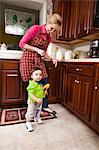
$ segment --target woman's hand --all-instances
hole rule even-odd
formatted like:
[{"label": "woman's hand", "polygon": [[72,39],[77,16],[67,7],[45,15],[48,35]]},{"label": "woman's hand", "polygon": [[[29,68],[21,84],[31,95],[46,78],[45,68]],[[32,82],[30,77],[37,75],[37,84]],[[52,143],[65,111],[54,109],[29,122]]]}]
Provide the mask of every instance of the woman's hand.
[{"label": "woman's hand", "polygon": [[25,44],[24,49],[24,50],[28,49],[26,50],[31,50],[33,52],[37,52],[39,55],[44,56],[46,55],[44,54],[46,54],[44,50],[38,48],[27,44]]},{"label": "woman's hand", "polygon": [[54,58],[52,58],[52,61],[55,66],[56,68],[57,66],[57,60]]},{"label": "woman's hand", "polygon": [[46,54],[44,50],[38,49],[37,52],[39,55],[44,56],[46,55],[44,54]]}]

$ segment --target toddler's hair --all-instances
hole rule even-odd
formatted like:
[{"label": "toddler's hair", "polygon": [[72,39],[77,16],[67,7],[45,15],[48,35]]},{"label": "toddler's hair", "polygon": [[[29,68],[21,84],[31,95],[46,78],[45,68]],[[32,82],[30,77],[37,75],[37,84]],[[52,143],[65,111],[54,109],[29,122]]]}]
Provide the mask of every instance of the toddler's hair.
[{"label": "toddler's hair", "polygon": [[39,67],[34,67],[31,71],[31,75],[34,71],[38,70],[42,70],[41,71],[43,70]]}]

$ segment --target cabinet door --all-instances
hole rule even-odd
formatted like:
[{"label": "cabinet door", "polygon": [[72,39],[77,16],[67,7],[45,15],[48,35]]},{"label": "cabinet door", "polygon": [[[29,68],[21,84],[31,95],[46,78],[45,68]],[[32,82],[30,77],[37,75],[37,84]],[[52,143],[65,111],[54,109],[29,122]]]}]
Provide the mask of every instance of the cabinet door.
[{"label": "cabinet door", "polygon": [[78,79],[76,75],[72,74],[68,74],[68,81],[67,94],[68,98],[67,96],[67,102],[66,106],[71,110],[73,110],[71,111],[75,110],[77,100],[80,95],[80,91],[79,84],[77,84]]},{"label": "cabinet door", "polygon": [[0,108],[1,106],[1,100],[2,88],[1,89],[2,81],[2,62],[0,62]]},{"label": "cabinet door", "polygon": [[91,102],[92,92],[91,94],[92,88],[92,79],[88,77],[81,76],[80,75],[77,81],[77,82],[79,85],[79,96],[77,100],[76,106],[76,110],[79,114],[80,116],[81,114],[82,118],[86,119],[84,120],[89,120],[90,118],[89,119],[90,115],[90,110]]},{"label": "cabinet door", "polygon": [[[94,29],[93,28],[93,22],[94,14],[95,0],[75,0],[53,0],[53,12],[55,13],[59,13],[62,17],[62,25],[61,29],[59,33],[59,36],[57,33],[56,40],[68,42],[69,41],[83,37],[91,33],[94,33],[98,30]],[[55,39],[55,34],[54,37]]]},{"label": "cabinet door", "polygon": [[79,8],[79,4],[77,0],[76,1],[72,0],[74,1],[71,1],[70,6],[69,21],[69,28],[68,26],[69,35],[68,40],[73,40],[77,38],[78,26],[78,20]]},{"label": "cabinet door", "polygon": [[56,13],[60,14],[60,15],[62,18],[62,24],[61,29],[57,35],[56,36],[56,40],[65,41],[67,40],[68,41],[69,32],[68,28],[69,30],[69,21],[70,15],[69,17],[70,13],[69,14],[70,10],[70,1],[66,0],[65,1],[63,0],[53,0],[53,12]]},{"label": "cabinet door", "polygon": [[92,106],[92,110],[91,115],[92,113],[91,118],[91,122],[94,129],[99,133],[99,65],[98,63],[95,67],[95,79],[93,87],[93,99]]},{"label": "cabinet door", "polygon": [[58,102],[58,92],[59,88],[58,90],[59,86],[59,66],[58,66],[55,68],[53,64],[50,62],[46,62],[46,67],[48,75],[48,79],[50,84],[50,87],[48,91],[49,96],[48,94],[49,103],[54,103]]},{"label": "cabinet door", "polygon": [[97,86],[94,86],[93,98],[92,109],[92,113],[91,120],[93,128],[99,133],[99,82]]},{"label": "cabinet door", "polygon": [[91,96],[92,92],[91,94],[92,86],[92,79],[91,79],[88,77],[81,76],[73,74],[69,74],[68,77],[68,89],[67,87],[68,92],[67,105],[68,108],[74,112],[83,119],[85,120],[89,120],[91,101]]},{"label": "cabinet door", "polygon": [[12,103],[13,104],[17,102],[21,102],[23,101],[22,96],[22,82],[20,78],[20,76],[18,70],[3,70],[2,73],[2,104]]},{"label": "cabinet door", "polygon": [[89,33],[93,28],[93,22],[94,8],[94,3],[95,5],[94,0],[86,1],[80,0],[79,3],[79,9],[80,15],[79,13],[79,17],[78,21],[79,19],[78,30],[78,37],[85,36],[83,35],[89,34]]},{"label": "cabinet door", "polygon": [[64,64],[60,64],[60,77],[59,90],[59,102],[64,105],[66,104],[67,90],[67,67],[68,67],[66,63]]}]

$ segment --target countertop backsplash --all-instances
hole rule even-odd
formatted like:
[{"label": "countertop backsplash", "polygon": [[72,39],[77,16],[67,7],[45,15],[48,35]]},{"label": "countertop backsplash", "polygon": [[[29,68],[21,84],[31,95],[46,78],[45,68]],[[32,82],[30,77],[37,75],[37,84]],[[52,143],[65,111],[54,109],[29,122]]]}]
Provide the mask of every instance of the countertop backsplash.
[{"label": "countertop backsplash", "polygon": [[78,51],[82,50],[85,51],[89,51],[90,49],[90,45],[89,44],[85,45],[82,45],[71,49],[74,51],[80,50]]}]

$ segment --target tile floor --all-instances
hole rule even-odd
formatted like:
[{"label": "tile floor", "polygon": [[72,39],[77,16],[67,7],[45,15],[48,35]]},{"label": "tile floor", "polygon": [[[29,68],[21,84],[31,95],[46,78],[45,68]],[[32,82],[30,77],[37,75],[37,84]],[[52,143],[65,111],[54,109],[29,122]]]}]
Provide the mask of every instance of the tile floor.
[{"label": "tile floor", "polygon": [[25,127],[25,123],[12,125],[6,126],[1,126],[0,129],[0,150],[99,150],[99,136],[89,128],[82,122],[62,106],[59,104],[54,104],[50,105],[50,107],[58,112],[57,113],[58,118],[53,119],[49,120],[45,120],[42,125],[39,125],[35,123],[33,123],[35,129],[34,131],[29,133],[26,129]]}]

